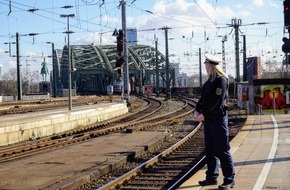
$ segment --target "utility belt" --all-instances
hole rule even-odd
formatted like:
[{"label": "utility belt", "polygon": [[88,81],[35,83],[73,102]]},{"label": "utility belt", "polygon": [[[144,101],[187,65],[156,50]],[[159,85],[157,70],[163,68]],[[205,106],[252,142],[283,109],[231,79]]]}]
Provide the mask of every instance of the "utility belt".
[{"label": "utility belt", "polygon": [[219,117],[224,116],[228,114],[228,107],[229,106],[223,105],[219,108],[215,108],[217,109],[212,110],[209,117]]}]

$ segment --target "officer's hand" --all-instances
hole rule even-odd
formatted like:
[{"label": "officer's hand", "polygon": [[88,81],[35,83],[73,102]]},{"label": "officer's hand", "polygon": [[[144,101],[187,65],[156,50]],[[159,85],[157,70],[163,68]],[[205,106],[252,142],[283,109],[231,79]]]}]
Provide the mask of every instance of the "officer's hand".
[{"label": "officer's hand", "polygon": [[204,117],[203,114],[199,114],[201,115],[198,115],[197,120],[199,122],[203,122],[204,121]]},{"label": "officer's hand", "polygon": [[199,115],[200,114],[196,111],[194,111],[194,116],[197,120],[197,118]]}]

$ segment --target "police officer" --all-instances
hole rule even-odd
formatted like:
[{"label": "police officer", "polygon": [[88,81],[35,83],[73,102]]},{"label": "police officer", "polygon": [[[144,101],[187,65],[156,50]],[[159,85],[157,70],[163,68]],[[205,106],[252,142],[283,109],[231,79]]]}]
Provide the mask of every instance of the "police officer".
[{"label": "police officer", "polygon": [[206,155],[207,170],[206,173],[206,179],[198,182],[202,186],[212,185],[217,184],[217,178],[219,174],[218,161],[219,160],[221,165],[222,171],[224,178],[222,184],[218,186],[218,190],[223,190],[235,187],[234,175],[235,177],[234,165],[232,157],[230,151],[229,138],[228,123],[227,106],[226,101],[228,90],[228,76],[222,71],[218,65],[221,61],[214,56],[207,54],[205,56],[205,65],[209,78],[204,84],[202,88],[202,94],[197,104],[194,114],[198,122],[203,122],[204,128],[204,135]]}]

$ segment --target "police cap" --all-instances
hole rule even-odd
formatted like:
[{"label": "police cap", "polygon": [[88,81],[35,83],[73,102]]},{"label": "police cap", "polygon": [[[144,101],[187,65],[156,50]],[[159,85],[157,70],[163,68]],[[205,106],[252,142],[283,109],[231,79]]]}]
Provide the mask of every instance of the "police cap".
[{"label": "police cap", "polygon": [[210,64],[218,65],[221,61],[219,58],[210,54],[205,54],[205,59],[206,57],[205,62],[206,63],[212,63]]}]

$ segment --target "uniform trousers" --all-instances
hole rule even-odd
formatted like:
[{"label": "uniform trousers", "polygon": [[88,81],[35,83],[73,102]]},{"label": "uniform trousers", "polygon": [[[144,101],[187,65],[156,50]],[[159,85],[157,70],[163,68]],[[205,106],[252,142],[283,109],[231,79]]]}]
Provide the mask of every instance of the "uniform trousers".
[{"label": "uniform trousers", "polygon": [[228,124],[228,115],[217,117],[206,117],[203,123],[204,127],[204,136],[205,142],[206,158],[207,168],[206,175],[206,179],[212,179],[216,180],[219,174],[219,167],[218,160],[220,161],[221,167],[223,173],[224,179],[224,183],[232,183],[234,180],[235,172],[234,167],[234,163],[230,151],[229,137]]}]

